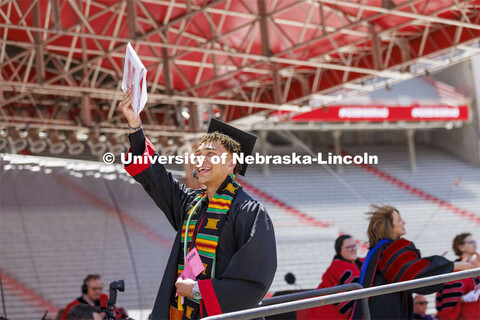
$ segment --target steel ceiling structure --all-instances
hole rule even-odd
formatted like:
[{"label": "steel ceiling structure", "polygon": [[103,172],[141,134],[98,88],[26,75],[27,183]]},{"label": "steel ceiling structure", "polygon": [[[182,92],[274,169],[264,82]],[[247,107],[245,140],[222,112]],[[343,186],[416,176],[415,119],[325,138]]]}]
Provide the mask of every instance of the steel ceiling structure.
[{"label": "steel ceiling structure", "polygon": [[0,127],[8,126],[81,131],[127,132],[126,123],[115,107],[124,94],[120,91],[126,45],[131,42],[147,69],[148,103],[142,115],[144,126],[154,135],[178,136],[199,131],[206,116],[215,114],[227,122],[254,114],[268,117],[270,113],[277,110],[300,112],[412,78],[466,59],[480,52],[480,0],[308,0],[304,1],[284,0],[130,0],[118,1],[96,0],[0,0]]}]

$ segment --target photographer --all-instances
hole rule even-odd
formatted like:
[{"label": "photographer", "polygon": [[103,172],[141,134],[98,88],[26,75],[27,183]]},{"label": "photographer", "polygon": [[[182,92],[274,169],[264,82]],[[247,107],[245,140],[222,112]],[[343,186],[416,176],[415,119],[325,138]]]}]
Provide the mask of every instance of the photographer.
[{"label": "photographer", "polygon": [[[103,293],[104,284],[99,274],[90,274],[85,278],[81,287],[82,295],[67,305],[64,311],[61,319],[66,320],[69,312],[72,307],[79,305],[88,305],[95,308],[101,309],[105,309],[107,306],[107,302],[108,296]],[[126,312],[117,312],[117,308],[115,311],[116,319],[120,319],[125,317]]]}]

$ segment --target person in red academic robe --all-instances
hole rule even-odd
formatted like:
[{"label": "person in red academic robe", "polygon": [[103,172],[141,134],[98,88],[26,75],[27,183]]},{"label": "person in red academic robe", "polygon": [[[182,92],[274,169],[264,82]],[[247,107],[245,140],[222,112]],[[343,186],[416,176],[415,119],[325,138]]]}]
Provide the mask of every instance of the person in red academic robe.
[{"label": "person in red academic robe", "polygon": [[[446,283],[441,291],[436,294],[436,306],[438,313],[437,317],[441,320],[456,319],[480,319],[480,277],[468,278]],[[475,251],[477,250],[476,241],[470,233],[463,233],[456,236],[453,241],[453,250],[459,259],[455,261],[474,261],[475,254],[478,260],[480,255]]]},{"label": "person in red academic robe", "polygon": [[[456,270],[464,270],[477,267],[471,262],[452,262],[441,256],[422,257],[420,253],[412,242],[401,237],[406,234],[405,222],[396,208],[389,206],[372,206],[374,210],[367,213],[371,216],[367,233],[369,238],[369,245],[370,249],[363,265],[359,283],[366,287],[371,287],[410,280],[442,274],[449,273]],[[429,294],[442,290],[443,284],[425,287],[382,295],[369,298],[370,315],[372,319],[413,319],[414,314],[412,292],[422,294]],[[363,315],[361,304],[357,302],[354,306],[353,319],[362,319]]]},{"label": "person in red academic robe", "polygon": [[[363,260],[357,258],[357,246],[354,239],[349,235],[340,235],[335,242],[335,248],[336,254],[331,264],[322,277],[322,281],[317,289],[326,288],[349,283],[358,283]],[[308,309],[307,314],[307,319],[347,319],[350,315],[354,301],[347,301],[340,303],[334,304]]]}]

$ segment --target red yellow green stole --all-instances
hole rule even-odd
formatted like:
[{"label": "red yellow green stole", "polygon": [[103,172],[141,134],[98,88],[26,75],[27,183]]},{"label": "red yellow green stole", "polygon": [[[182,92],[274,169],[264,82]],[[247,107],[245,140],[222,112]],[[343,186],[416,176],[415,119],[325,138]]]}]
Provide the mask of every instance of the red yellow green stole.
[{"label": "red yellow green stole", "polygon": [[[240,185],[235,179],[234,175],[230,174],[209,203],[205,215],[199,219],[198,209],[203,201],[207,196],[206,191],[196,197],[191,206],[182,227],[181,248],[179,256],[178,275],[183,271],[184,267],[183,263],[184,261],[185,234],[187,233],[186,254],[191,248],[196,247],[205,268],[204,272],[196,278],[200,280],[205,279],[213,279],[215,275],[216,250],[221,231],[225,222],[226,217]],[[187,298],[185,302],[186,307],[183,318],[190,319],[193,311],[198,311],[198,300]],[[194,238],[194,235],[197,223],[201,223]],[[188,226],[188,233],[186,232]]]}]

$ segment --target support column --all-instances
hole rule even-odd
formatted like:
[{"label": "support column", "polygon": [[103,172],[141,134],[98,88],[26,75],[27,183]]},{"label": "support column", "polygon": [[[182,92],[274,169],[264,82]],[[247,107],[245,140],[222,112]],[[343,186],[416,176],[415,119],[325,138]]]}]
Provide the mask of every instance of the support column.
[{"label": "support column", "polygon": [[127,0],[127,8],[128,20],[129,38],[133,40],[136,38],[136,21],[137,13],[135,0]]},{"label": "support column", "polygon": [[[341,132],[340,130],[336,130],[332,132],[332,133],[334,141],[334,147],[335,155],[341,155],[341,145],[340,140],[341,136]],[[338,173],[342,173],[343,172],[343,168],[341,164],[337,164],[336,167],[336,169]]]},{"label": "support column", "polygon": [[191,132],[198,132],[199,130],[199,119],[198,106],[190,102],[188,106],[190,117],[189,121],[190,127]]},{"label": "support column", "polygon": [[373,24],[369,24],[369,32],[372,40],[373,54],[373,58],[374,66],[376,70],[382,70],[383,68],[382,58],[381,54],[380,43],[377,32],[376,33],[375,28]]},{"label": "support column", "polygon": [[87,126],[91,126],[92,124],[92,120],[90,106],[90,99],[87,93],[84,93],[81,99],[81,118],[83,123]]},{"label": "support column", "polygon": [[417,170],[416,159],[415,147],[414,138],[415,131],[412,129],[408,129],[406,132],[407,137],[408,149],[409,156],[410,162],[410,166],[412,171],[416,171]]},{"label": "support column", "polygon": [[[267,131],[260,131],[260,151],[263,156],[266,156],[267,154]],[[266,163],[265,162],[262,166],[262,173],[265,175],[269,175],[270,173],[270,169],[268,164]]]},{"label": "support column", "polygon": [[51,0],[52,14],[52,28],[55,30],[61,30],[63,29],[61,19],[60,9],[60,5],[59,0]]},{"label": "support column", "polygon": [[[258,7],[260,19],[260,29],[262,49],[262,55],[269,57],[272,55],[269,45],[269,41],[268,26],[266,5],[265,0],[257,0]],[[276,63],[272,62],[269,62],[270,69],[273,82],[273,91],[274,103],[280,105],[282,100],[281,89],[281,80],[276,67]]]},{"label": "support column", "polygon": [[166,48],[162,48],[162,54],[164,77],[165,89],[165,93],[170,96],[174,93],[173,92],[170,79],[170,70],[168,54],[168,49]]},{"label": "support column", "polygon": [[[45,70],[44,53],[41,36],[42,36],[41,32],[35,31],[33,33],[35,45],[35,65],[37,81],[40,84],[45,82]],[[40,4],[38,0],[34,6],[32,14],[33,18],[33,22],[34,26],[38,28],[42,28]]]}]

